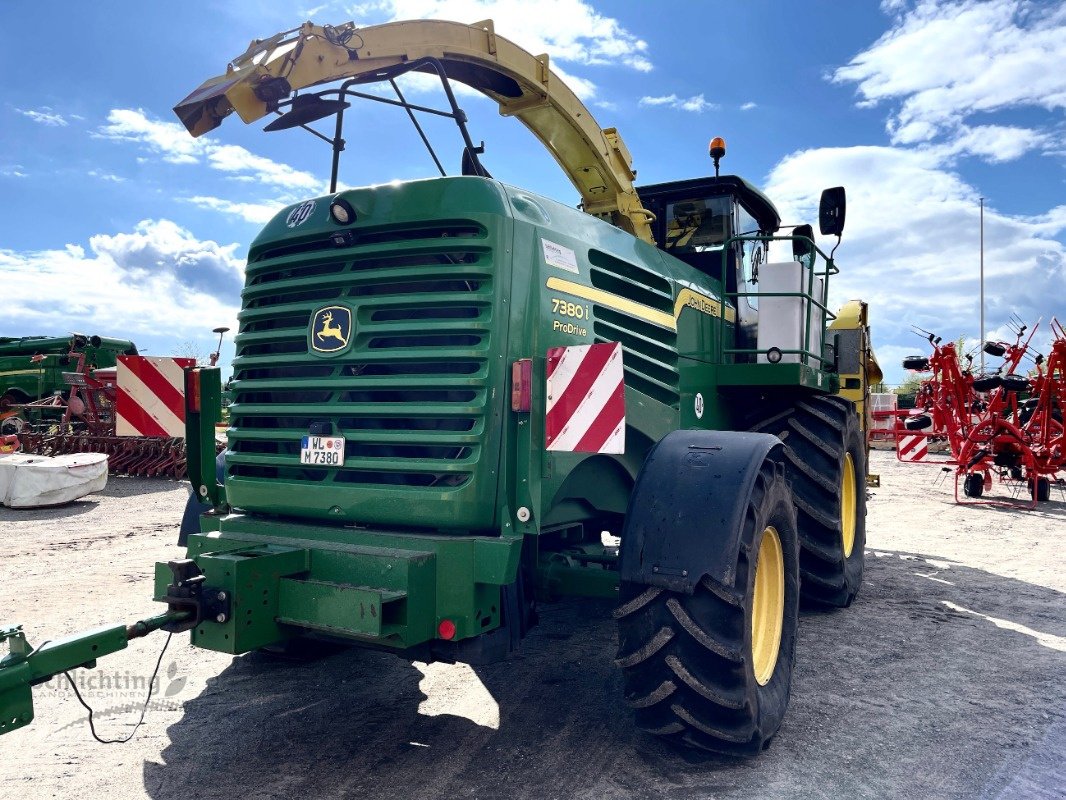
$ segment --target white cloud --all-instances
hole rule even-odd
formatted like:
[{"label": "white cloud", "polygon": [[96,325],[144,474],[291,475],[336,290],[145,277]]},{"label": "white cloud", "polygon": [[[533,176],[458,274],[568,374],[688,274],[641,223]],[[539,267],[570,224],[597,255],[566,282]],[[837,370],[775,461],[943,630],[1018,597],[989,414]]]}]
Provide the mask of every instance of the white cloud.
[{"label": "white cloud", "polygon": [[698,113],[719,108],[717,104],[706,101],[703,94],[695,95],[688,98],[683,98],[675,94],[659,96],[644,96],[639,101],[639,106],[650,107],[666,107],[678,110]]},{"label": "white cloud", "polygon": [[152,119],[142,109],[112,109],[108,116],[108,123],[100,128],[93,136],[116,141],[135,143],[157,154],[166,162],[177,164],[205,163],[212,168],[226,173],[233,177],[253,179],[261,183],[293,190],[324,191],[323,183],[309,173],[255,154],[240,146],[219,144],[209,137],[193,138],[181,124]]},{"label": "white cloud", "polygon": [[0,166],[0,177],[10,177],[23,178],[28,176],[23,166],[18,164],[8,165]]},{"label": "white cloud", "polygon": [[[870,302],[876,344],[921,351],[921,344],[908,331],[915,324],[953,340],[963,333],[975,338],[978,326],[979,238],[978,191],[945,167],[938,150],[865,146],[814,149],[795,153],[778,164],[768,178],[767,194],[776,201],[787,223],[815,220],[818,191],[825,186],[845,185],[848,195],[847,227],[839,254],[840,274],[831,280],[833,307],[855,297]],[[986,324],[991,330],[1005,322],[1013,311],[1030,323],[1056,312],[1066,280],[1066,247],[1058,239],[1066,230],[1066,204],[1036,217],[1012,216],[985,204],[985,262]],[[898,382],[902,372],[898,363],[883,362],[889,382]]]},{"label": "white cloud", "polygon": [[750,102],[746,102],[740,106],[740,111],[745,111],[752,110],[758,107],[757,103],[749,101]]},{"label": "white cloud", "polygon": [[1066,4],[1042,6],[1018,0],[960,0],[956,2],[919,1],[908,8],[902,1],[883,4],[886,10],[897,14],[891,29],[831,76],[836,83],[855,83],[863,108],[883,103],[895,103],[886,127],[896,143],[916,143],[965,131],[962,124],[973,115],[1024,106],[1052,111],[1066,107]]},{"label": "white cloud", "polygon": [[263,183],[283,187],[289,190],[299,190],[322,191],[322,182],[309,173],[295,169],[287,165],[252,153],[240,146],[209,143],[206,149],[207,162],[215,169],[245,177],[253,177]]},{"label": "white cloud", "polygon": [[211,196],[196,196],[181,199],[196,206],[239,217],[248,222],[259,225],[264,225],[272,219],[277,212],[289,203],[282,201],[268,201],[257,203],[234,202]]},{"label": "white cloud", "polygon": [[126,179],[117,175],[94,169],[86,173],[90,176],[106,182],[121,183],[125,182]]},{"label": "white cloud", "polygon": [[701,113],[707,110],[718,109],[717,105],[706,101],[703,94],[700,94],[683,101],[680,106],[682,110]]},{"label": "white cloud", "polygon": [[69,123],[63,116],[53,111],[50,107],[45,106],[38,109],[25,109],[15,108],[17,112],[37,123],[51,127],[67,127]]},{"label": "white cloud", "polygon": [[971,127],[961,125],[951,142],[941,151],[947,156],[958,154],[974,155],[992,163],[1002,163],[1014,160],[1028,152],[1043,146],[1051,141],[1049,135],[1032,129],[1013,126],[989,125]]},{"label": "white cloud", "polygon": [[211,141],[205,138],[194,139],[181,124],[150,119],[142,109],[112,109],[108,115],[108,123],[97,131],[94,136],[115,141],[129,142],[142,145],[162,157],[164,161],[177,164],[188,164],[199,163]]},{"label": "white cloud", "polygon": [[236,301],[243,280],[242,261],[233,255],[237,246],[198,240],[191,232],[168,220],[143,220],[130,233],[102,234],[90,237],[88,250],[78,244],[67,244],[63,249],[37,251],[0,250],[0,276],[5,286],[5,320],[59,328],[127,332],[131,335],[199,331],[236,318]]}]

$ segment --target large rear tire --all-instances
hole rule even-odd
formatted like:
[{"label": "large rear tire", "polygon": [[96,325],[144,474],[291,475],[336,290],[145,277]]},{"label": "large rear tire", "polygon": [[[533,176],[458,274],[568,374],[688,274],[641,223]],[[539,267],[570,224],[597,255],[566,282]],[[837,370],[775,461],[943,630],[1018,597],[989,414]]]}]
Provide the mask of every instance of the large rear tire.
[{"label": "large rear tire", "polygon": [[804,600],[823,606],[848,607],[860,590],[864,568],[866,497],[865,489],[866,451],[857,415],[851,402],[839,397],[815,397],[798,402],[792,407],[754,426],[752,430],[777,435],[784,443],[786,476],[791,484],[797,512],[800,548],[801,594]]},{"label": "large rear tire", "polygon": [[788,704],[794,660],[799,596],[797,528],[791,494],[779,466],[767,459],[761,468],[749,498],[737,498],[747,506],[733,584],[727,586],[703,576],[691,595],[631,582],[622,582],[620,607],[614,612],[619,624],[619,648],[616,662],[623,670],[627,703],[634,708],[638,727],[676,743],[732,755],[754,755],[766,748],[779,728]]}]

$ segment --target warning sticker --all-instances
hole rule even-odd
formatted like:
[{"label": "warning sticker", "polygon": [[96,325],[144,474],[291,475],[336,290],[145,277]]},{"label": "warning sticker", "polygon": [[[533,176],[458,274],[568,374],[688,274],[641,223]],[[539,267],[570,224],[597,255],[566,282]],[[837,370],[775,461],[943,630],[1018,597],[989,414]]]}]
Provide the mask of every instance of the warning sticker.
[{"label": "warning sticker", "polygon": [[561,245],[547,240],[542,240],[542,246],[545,262],[550,265],[577,274],[579,273],[575,252],[572,250]]}]

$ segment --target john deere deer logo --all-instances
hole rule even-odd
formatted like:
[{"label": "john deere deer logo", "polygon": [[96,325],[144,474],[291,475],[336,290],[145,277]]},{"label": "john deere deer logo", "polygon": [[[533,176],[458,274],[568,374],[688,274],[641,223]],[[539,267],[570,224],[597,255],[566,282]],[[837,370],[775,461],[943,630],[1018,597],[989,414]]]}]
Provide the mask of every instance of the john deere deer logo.
[{"label": "john deere deer logo", "polygon": [[346,349],[350,341],[352,317],[350,309],[343,306],[331,306],[317,310],[312,316],[311,327],[309,336],[311,349],[320,353],[336,353]]},{"label": "john deere deer logo", "polygon": [[327,311],[322,317],[322,328],[316,333],[316,337],[320,340],[324,340],[328,338],[335,338],[343,344],[346,344],[346,338],[343,334],[340,325],[332,325],[333,315],[332,311]]}]

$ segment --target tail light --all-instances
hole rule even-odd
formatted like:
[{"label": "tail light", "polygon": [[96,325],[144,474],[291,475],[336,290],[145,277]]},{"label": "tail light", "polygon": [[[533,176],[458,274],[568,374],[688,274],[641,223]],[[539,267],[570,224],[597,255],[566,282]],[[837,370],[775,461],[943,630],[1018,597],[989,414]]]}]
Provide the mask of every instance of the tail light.
[{"label": "tail light", "polygon": [[513,412],[531,412],[532,378],[532,359],[521,359],[512,363],[512,377],[511,406]]},{"label": "tail light", "polygon": [[200,413],[201,409],[201,375],[199,369],[193,369],[186,372],[186,403],[187,411],[193,413]]}]

